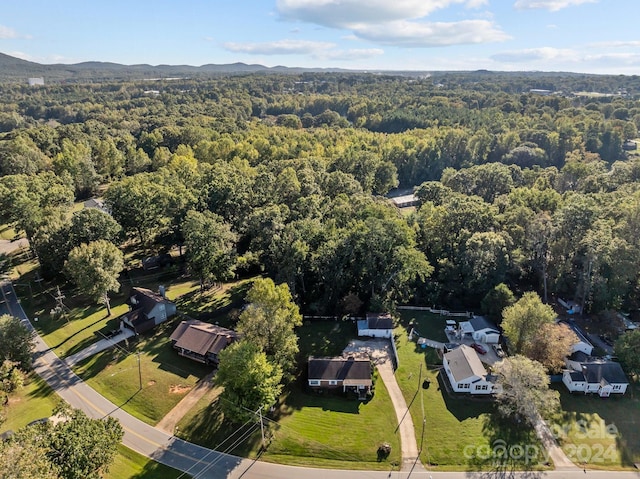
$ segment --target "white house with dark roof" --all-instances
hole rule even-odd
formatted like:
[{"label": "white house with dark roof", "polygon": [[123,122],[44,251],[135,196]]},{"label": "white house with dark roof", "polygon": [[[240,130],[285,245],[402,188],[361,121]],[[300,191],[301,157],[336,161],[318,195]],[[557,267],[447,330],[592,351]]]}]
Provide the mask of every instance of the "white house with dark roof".
[{"label": "white house with dark roof", "polygon": [[567,321],[559,321],[558,325],[559,324],[564,324],[568,326],[575,334],[578,340],[572,344],[572,353],[581,352],[589,356],[593,353],[593,346],[586,336],[583,332],[575,323]]},{"label": "white house with dark roof", "polygon": [[393,319],[389,313],[367,313],[365,319],[357,321],[358,336],[362,336],[380,338],[391,338],[393,334]]},{"label": "white house with dark roof", "polygon": [[473,316],[469,321],[461,322],[459,324],[461,338],[471,337],[473,340],[489,344],[498,344],[500,340],[500,332],[497,326],[482,316]]},{"label": "white house with dark roof", "polygon": [[459,347],[448,352],[443,355],[443,366],[452,388],[454,392],[474,394],[492,394],[494,387],[493,377],[486,371],[475,350],[464,344]]},{"label": "white house with dark roof", "polygon": [[582,363],[579,370],[570,369],[563,371],[563,382],[570,392],[581,392],[586,394],[590,393],[597,394],[601,397],[608,397],[612,394],[624,394],[628,386],[628,380],[620,364],[616,362],[595,360],[593,361]]}]

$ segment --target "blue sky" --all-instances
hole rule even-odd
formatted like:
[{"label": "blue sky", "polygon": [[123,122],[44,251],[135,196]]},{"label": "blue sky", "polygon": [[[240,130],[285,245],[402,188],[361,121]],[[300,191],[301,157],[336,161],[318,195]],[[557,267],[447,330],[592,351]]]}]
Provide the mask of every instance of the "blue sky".
[{"label": "blue sky", "polygon": [[2,0],[0,12],[0,52],[41,63],[74,63],[93,60],[133,64],[185,64],[197,66],[209,63],[257,63],[269,66],[330,67],[385,70],[451,70],[566,71],[590,73],[640,74],[640,0],[195,0]]}]

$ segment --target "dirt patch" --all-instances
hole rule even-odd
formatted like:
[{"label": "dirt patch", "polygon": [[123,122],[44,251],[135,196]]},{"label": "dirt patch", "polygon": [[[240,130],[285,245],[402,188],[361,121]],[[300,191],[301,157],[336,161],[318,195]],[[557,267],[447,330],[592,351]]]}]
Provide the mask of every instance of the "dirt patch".
[{"label": "dirt patch", "polygon": [[376,364],[381,364],[391,360],[392,355],[390,341],[387,339],[379,339],[375,340],[352,340],[343,351],[344,356],[367,356]]},{"label": "dirt patch", "polygon": [[191,390],[191,386],[179,385],[174,385],[170,387],[169,392],[172,394],[183,394]]},{"label": "dirt patch", "polygon": [[156,384],[156,381],[155,380],[151,380],[147,382],[148,387],[149,386],[152,386]]}]

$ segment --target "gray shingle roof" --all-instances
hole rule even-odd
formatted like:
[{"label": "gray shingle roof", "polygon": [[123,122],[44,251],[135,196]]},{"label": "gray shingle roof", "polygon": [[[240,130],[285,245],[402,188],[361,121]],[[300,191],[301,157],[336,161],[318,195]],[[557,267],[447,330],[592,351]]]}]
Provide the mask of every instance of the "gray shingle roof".
[{"label": "gray shingle roof", "polygon": [[457,348],[444,354],[452,374],[456,382],[460,382],[473,376],[484,377],[487,373],[478,356],[477,352],[468,346],[464,344]]},{"label": "gray shingle roof", "polygon": [[308,361],[308,379],[315,380],[340,380],[348,382],[366,383],[371,384],[371,364],[369,359],[339,358],[318,358],[310,357]]},{"label": "gray shingle roof", "polygon": [[628,384],[627,378],[620,364],[616,362],[599,361],[601,362],[590,362],[582,364],[582,371],[588,383],[600,383],[602,379],[606,380],[610,384],[616,383],[623,384]]},{"label": "gray shingle roof", "polygon": [[489,329],[499,333],[497,326],[482,316],[473,316],[469,321],[473,327],[474,331],[479,331],[485,329]]}]

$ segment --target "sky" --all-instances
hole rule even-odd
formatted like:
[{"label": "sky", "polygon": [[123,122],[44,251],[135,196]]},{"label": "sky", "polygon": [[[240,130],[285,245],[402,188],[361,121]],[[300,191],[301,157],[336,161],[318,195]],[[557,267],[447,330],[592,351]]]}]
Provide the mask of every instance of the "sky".
[{"label": "sky", "polygon": [[104,61],[131,64],[203,65],[242,62],[273,66],[342,68],[364,70],[395,70],[440,71],[445,70],[544,71],[636,75],[640,74],[640,0],[153,0],[0,0],[0,52],[39,63],[76,63],[86,61]]}]

